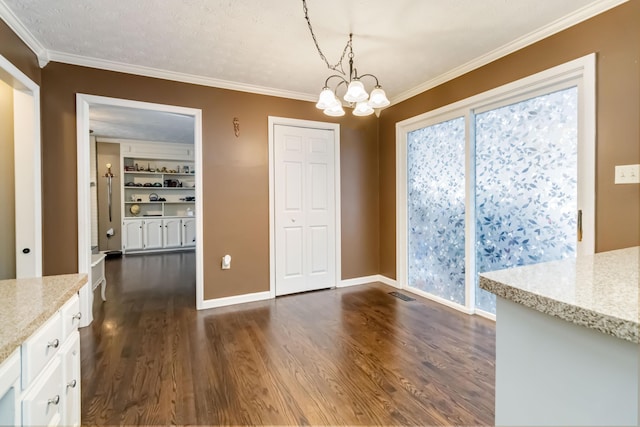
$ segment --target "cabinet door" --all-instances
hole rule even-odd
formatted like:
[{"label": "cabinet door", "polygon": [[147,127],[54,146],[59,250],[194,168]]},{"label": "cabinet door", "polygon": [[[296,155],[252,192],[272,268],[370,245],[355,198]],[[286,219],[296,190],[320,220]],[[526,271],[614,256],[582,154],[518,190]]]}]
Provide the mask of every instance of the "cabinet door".
[{"label": "cabinet door", "polygon": [[163,221],[159,219],[144,220],[144,230],[143,234],[144,242],[144,249],[157,249],[163,247]]},{"label": "cabinet door", "polygon": [[196,223],[195,218],[183,218],[182,221],[182,246],[184,247],[195,246],[196,242]]},{"label": "cabinet door", "polygon": [[80,425],[80,401],[81,397],[80,390],[80,384],[81,380],[80,373],[80,343],[78,331],[76,329],[65,342],[60,351],[60,355],[62,363],[62,373],[63,377],[62,386],[62,425],[75,427]]},{"label": "cabinet door", "polygon": [[143,229],[142,231],[143,221],[141,220],[131,220],[123,222],[123,250],[127,251],[130,250],[138,250],[143,248]]},{"label": "cabinet door", "polygon": [[163,220],[164,228],[164,248],[177,247],[181,247],[182,227],[182,223],[180,219],[174,219],[167,219]]},{"label": "cabinet door", "polygon": [[55,426],[62,425],[62,406],[63,400],[61,396],[61,390],[62,370],[60,364],[60,358],[56,357],[49,363],[38,377],[36,381],[26,390],[22,397],[22,417],[23,425],[28,426]]}]

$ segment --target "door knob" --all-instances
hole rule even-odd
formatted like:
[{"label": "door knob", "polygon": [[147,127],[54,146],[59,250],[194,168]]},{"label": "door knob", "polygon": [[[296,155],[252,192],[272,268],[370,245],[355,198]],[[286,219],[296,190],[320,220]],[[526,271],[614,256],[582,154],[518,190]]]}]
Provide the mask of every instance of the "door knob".
[{"label": "door knob", "polygon": [[25,248],[22,250],[23,254],[29,254],[30,252],[30,248]]}]

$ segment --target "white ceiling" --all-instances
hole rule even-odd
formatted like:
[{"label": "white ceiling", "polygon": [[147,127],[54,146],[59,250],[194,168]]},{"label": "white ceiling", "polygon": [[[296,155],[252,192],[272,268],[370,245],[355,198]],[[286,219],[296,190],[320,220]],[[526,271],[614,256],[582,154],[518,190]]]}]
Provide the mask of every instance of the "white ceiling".
[{"label": "white ceiling", "polygon": [[[304,18],[302,0],[107,0],[0,0],[0,17],[37,53],[42,65],[49,60],[305,100],[315,100],[325,80],[331,73],[317,53]],[[353,45],[358,73],[375,73],[392,102],[400,101],[621,3],[626,0],[329,0],[307,0],[312,24],[321,48],[332,64],[338,61],[351,31],[354,35]]]}]

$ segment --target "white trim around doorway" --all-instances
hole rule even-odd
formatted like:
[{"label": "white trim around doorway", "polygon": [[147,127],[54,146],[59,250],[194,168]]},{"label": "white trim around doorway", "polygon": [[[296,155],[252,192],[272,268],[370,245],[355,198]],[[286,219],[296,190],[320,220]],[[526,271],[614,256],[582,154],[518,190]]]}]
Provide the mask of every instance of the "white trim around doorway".
[{"label": "white trim around doorway", "polygon": [[194,140],[196,180],[195,194],[196,200],[195,206],[196,224],[196,253],[196,306],[198,310],[206,308],[204,298],[203,247],[203,214],[202,141],[202,111],[199,109],[98,96],[77,93],[76,98],[77,132],[78,233],[78,272],[89,274],[91,269],[91,228],[90,205],[90,190],[89,147],[90,125],[89,110],[91,105],[106,105],[175,113],[194,117]]},{"label": "white trim around doorway", "polygon": [[340,190],[341,186],[340,173],[340,125],[336,123],[331,123],[269,116],[268,121],[269,191],[269,291],[271,299],[276,297],[276,279],[275,268],[276,264],[275,255],[275,176],[275,159],[274,152],[275,148],[274,131],[274,126],[279,125],[328,130],[333,130],[334,134],[335,198],[335,264],[336,268],[335,287],[341,285],[341,194]]}]

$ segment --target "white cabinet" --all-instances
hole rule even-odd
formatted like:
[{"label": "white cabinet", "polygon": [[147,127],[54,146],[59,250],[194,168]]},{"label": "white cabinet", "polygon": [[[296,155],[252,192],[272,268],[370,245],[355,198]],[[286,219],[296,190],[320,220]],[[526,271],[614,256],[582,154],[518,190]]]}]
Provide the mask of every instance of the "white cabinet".
[{"label": "white cabinet", "polygon": [[159,218],[137,219],[127,219],[123,221],[123,251],[128,252],[135,252],[194,247],[196,236],[196,221],[194,217],[188,218]]},{"label": "white cabinet", "polygon": [[123,240],[123,250],[127,251],[136,250],[143,250],[143,229],[142,231],[143,224],[143,220],[124,220],[123,223],[122,242]]},{"label": "white cabinet", "polygon": [[15,420],[14,425],[35,426],[80,426],[80,355],[79,334],[76,328],[82,315],[79,311],[79,299],[77,293],[69,301],[22,344],[20,357],[22,384],[22,390],[20,394],[21,410],[21,423]]},{"label": "white cabinet", "polygon": [[196,242],[196,223],[195,218],[182,218],[182,246],[185,247],[195,246]]},{"label": "white cabinet", "polygon": [[182,243],[182,219],[176,218],[163,220],[164,230],[163,240],[165,248],[171,248],[180,247]]},{"label": "white cabinet", "polygon": [[21,402],[20,397],[21,385],[20,376],[20,366],[21,362],[20,355],[20,350],[18,349],[11,354],[7,359],[0,364],[0,426],[12,426],[21,425]]},{"label": "white cabinet", "polygon": [[62,381],[61,385],[62,413],[62,425],[75,427],[80,425],[80,401],[81,397],[80,388],[81,383],[80,370],[80,343],[79,334],[76,329],[65,342],[64,346],[60,350],[60,355],[62,363]]},{"label": "white cabinet", "polygon": [[24,426],[53,426],[62,425],[62,409],[61,390],[62,372],[60,359],[56,356],[45,368],[29,388],[24,393],[22,399],[22,413],[23,417],[22,421]]},{"label": "white cabinet", "polygon": [[143,239],[144,243],[143,248],[148,250],[149,249],[158,249],[163,248],[163,219],[145,219],[143,222]]}]

